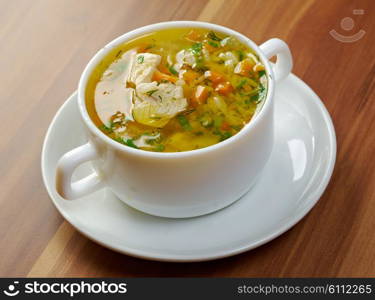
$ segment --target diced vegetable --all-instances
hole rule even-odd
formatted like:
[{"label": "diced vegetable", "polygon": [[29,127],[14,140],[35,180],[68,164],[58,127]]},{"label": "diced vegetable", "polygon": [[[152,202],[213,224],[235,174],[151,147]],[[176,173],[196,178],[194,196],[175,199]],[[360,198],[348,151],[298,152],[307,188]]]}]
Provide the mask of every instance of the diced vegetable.
[{"label": "diced vegetable", "polygon": [[253,68],[253,71],[256,72],[260,72],[264,70],[264,65],[258,62]]},{"label": "diced vegetable", "polygon": [[169,75],[172,73],[168,70],[170,69],[166,66],[167,65],[161,64],[158,66],[158,70],[162,73],[164,73]]},{"label": "diced vegetable", "polygon": [[251,59],[250,58],[246,58],[238,63],[235,68],[234,71],[234,73],[239,74],[243,76],[249,76],[251,75],[253,71],[253,67],[255,66],[255,62]]},{"label": "diced vegetable", "polygon": [[198,31],[193,29],[194,30],[189,31],[189,33],[184,37],[188,40],[194,42],[200,41],[202,37],[201,38],[201,34]]},{"label": "diced vegetable", "polygon": [[228,122],[223,122],[221,125],[221,130],[228,131],[231,129],[231,128]]},{"label": "diced vegetable", "polygon": [[207,37],[211,39],[212,40],[221,42],[219,41],[223,40],[217,36],[214,31],[210,31],[207,35]]},{"label": "diced vegetable", "polygon": [[166,81],[173,82],[171,83],[176,83],[178,79],[177,77],[171,76],[167,74],[161,72],[157,70],[156,70],[153,75],[152,78],[153,81],[161,82]]},{"label": "diced vegetable", "polygon": [[190,84],[191,83],[199,77],[200,77],[200,73],[196,72],[192,70],[186,70],[183,74],[183,78],[186,82]]},{"label": "diced vegetable", "polygon": [[205,75],[206,78],[210,80],[213,84],[217,84],[225,81],[225,77],[221,74],[217,72],[213,71],[206,71],[204,75]]},{"label": "diced vegetable", "polygon": [[207,87],[200,85],[199,84],[196,88],[193,98],[193,106],[196,106],[205,103],[209,95],[209,91]]},{"label": "diced vegetable", "polygon": [[233,91],[233,88],[230,82],[222,82],[224,83],[220,83],[216,86],[215,91],[217,91],[219,94],[227,96],[225,95],[227,95]]},{"label": "diced vegetable", "polygon": [[202,49],[202,43],[196,43],[192,45],[191,50],[194,55],[201,55]]},{"label": "diced vegetable", "polygon": [[266,74],[265,70],[260,70],[262,71],[258,71],[258,76],[261,77],[265,75]]},{"label": "diced vegetable", "polygon": [[173,66],[170,66],[168,69],[170,73],[174,75],[178,75],[179,73],[175,70]]},{"label": "diced vegetable", "polygon": [[218,50],[219,44],[215,42],[209,41],[206,43],[204,43],[204,49],[209,52],[210,52],[210,53]]},{"label": "diced vegetable", "polygon": [[183,115],[178,115],[177,118],[179,122],[179,123],[184,130],[188,130],[187,131],[192,129],[192,128],[187,118]]}]

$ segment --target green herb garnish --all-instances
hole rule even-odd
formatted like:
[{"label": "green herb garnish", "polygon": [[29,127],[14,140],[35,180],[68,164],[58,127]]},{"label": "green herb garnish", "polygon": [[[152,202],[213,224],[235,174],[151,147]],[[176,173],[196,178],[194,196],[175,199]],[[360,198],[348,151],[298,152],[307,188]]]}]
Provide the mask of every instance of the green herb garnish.
[{"label": "green herb garnish", "polygon": [[216,130],[212,133],[219,136],[220,137],[220,141],[223,141],[231,137],[232,135],[231,133],[227,131],[223,132],[219,130]]},{"label": "green herb garnish", "polygon": [[184,130],[188,131],[192,129],[192,128],[187,118],[183,115],[178,115],[177,118],[179,122],[179,123]]},{"label": "green herb garnish", "polygon": [[167,69],[169,70],[171,74],[176,75],[180,74],[175,70],[173,66],[171,66]]},{"label": "green herb garnish", "polygon": [[241,80],[237,87],[237,89],[241,89],[247,82],[247,81],[248,80],[245,79]]},{"label": "green herb garnish", "polygon": [[153,96],[151,95],[159,90],[155,89],[153,90],[148,91],[145,93],[149,96]]},{"label": "green herb garnish", "polygon": [[259,98],[259,94],[260,93],[256,94],[250,97],[250,101],[254,102],[258,102]]},{"label": "green herb garnish", "polygon": [[141,55],[137,57],[137,62],[140,64],[144,62],[144,57],[145,56]]},{"label": "green herb garnish", "polygon": [[117,137],[113,139],[118,142],[127,146],[132,147],[138,149],[138,147],[134,144],[133,139],[124,139],[121,137]]},{"label": "green herb garnish", "polygon": [[225,140],[231,137],[232,135],[230,132],[226,131],[221,135],[221,141]]},{"label": "green herb garnish", "polygon": [[222,39],[218,37],[215,33],[216,32],[210,31],[207,35],[207,37],[211,39],[212,40],[219,41],[223,40]]},{"label": "green herb garnish", "polygon": [[192,53],[195,55],[200,55],[202,51],[202,43],[194,43],[191,48]]},{"label": "green herb garnish", "polygon": [[208,40],[208,44],[212,46],[213,47],[218,48],[219,46],[219,44],[215,42],[209,41]]},{"label": "green herb garnish", "polygon": [[239,50],[238,52],[239,60],[240,61],[242,61],[243,60],[245,56],[243,52]]},{"label": "green herb garnish", "polygon": [[132,147],[138,149],[138,148],[134,143],[133,139],[126,139],[125,141],[124,139],[124,144],[130,147]]},{"label": "green herb garnish", "polygon": [[262,70],[258,72],[259,77],[261,77],[265,75],[266,74],[265,70]]},{"label": "green herb garnish", "polygon": [[259,103],[265,96],[265,94],[266,90],[264,86],[260,83],[259,85],[258,92],[250,97],[250,101],[257,103]]}]

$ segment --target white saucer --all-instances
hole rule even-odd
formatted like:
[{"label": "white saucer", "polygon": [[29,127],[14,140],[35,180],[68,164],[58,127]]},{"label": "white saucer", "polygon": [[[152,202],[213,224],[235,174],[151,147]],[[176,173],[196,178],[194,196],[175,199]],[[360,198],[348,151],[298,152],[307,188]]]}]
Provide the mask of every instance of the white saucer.
[{"label": "white saucer", "polygon": [[[151,216],[135,210],[120,201],[109,190],[103,190],[76,201],[67,201],[58,196],[54,188],[56,163],[62,154],[86,142],[77,106],[75,93],[67,100],[57,113],[49,128],[44,142],[42,154],[42,170],[44,182],[52,201],[65,219],[84,235],[102,245],[119,252],[137,257],[154,260],[189,262],[215,259],[237,254],[259,246],[279,236],[303,218],[317,202],[329,182],[334,167],[336,152],[336,142],[334,128],[329,115],[319,98],[308,86],[294,75],[290,75],[276,90],[275,111],[276,136],[274,150],[263,174],[251,191],[232,205],[215,213],[200,217],[185,219],[170,219]],[[77,177],[83,177],[91,171],[91,166],[87,164],[77,170]]]}]

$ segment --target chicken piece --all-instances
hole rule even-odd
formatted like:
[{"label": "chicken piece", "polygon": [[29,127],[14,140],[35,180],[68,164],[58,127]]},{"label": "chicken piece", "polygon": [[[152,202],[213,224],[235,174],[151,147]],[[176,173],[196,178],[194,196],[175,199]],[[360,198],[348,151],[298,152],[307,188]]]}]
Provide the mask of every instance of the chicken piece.
[{"label": "chicken piece", "polygon": [[170,83],[163,83],[158,85],[156,81],[150,83],[141,83],[136,88],[136,95],[133,110],[133,116],[136,121],[142,124],[155,127],[162,127],[166,125],[170,119],[187,108],[187,101],[183,94],[183,87]]},{"label": "chicken piece", "polygon": [[194,55],[191,51],[187,50],[180,50],[176,55],[176,63],[174,66],[175,70],[179,72],[184,64],[194,67],[196,63],[196,60]]},{"label": "chicken piece", "polygon": [[161,56],[156,54],[148,53],[138,53],[135,57],[131,73],[129,77],[129,81],[137,85],[141,83],[147,83],[151,82],[151,79],[155,71],[161,60]]},{"label": "chicken piece", "polygon": [[127,120],[133,120],[132,113],[131,114],[132,108],[134,89],[127,88],[123,81],[127,81],[132,68],[132,64],[136,54],[136,50],[133,49],[126,52],[108,68],[95,88],[95,108],[100,119],[106,126],[114,114],[119,111],[124,113]]},{"label": "chicken piece", "polygon": [[238,59],[237,58],[233,53],[234,52],[226,51],[228,52],[223,52],[219,54],[219,58],[223,59],[224,61],[224,65],[232,69],[234,69],[235,65],[238,63]]}]

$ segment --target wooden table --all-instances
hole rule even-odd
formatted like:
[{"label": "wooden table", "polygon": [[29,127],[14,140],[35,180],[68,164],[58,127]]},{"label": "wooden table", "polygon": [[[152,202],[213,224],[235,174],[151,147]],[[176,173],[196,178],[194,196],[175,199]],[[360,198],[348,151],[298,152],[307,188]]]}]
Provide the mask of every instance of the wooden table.
[{"label": "wooden table", "polygon": [[[35,0],[0,0],[0,116],[2,131],[0,142],[0,276],[245,276],[375,276],[375,106],[374,102],[375,70],[375,0],[341,0],[329,1],[295,0],[233,1],[227,0],[193,1],[149,0],[69,0],[65,1]],[[42,182],[40,167],[41,146],[48,126],[56,111],[77,86],[78,79],[86,63],[102,45],[125,32],[146,24],[163,21],[184,19],[208,21],[231,27],[251,37],[255,42],[260,43],[272,37],[284,39],[291,47],[295,62],[294,73],[303,79],[320,95],[332,117],[336,129],[338,145],[337,163],[331,182],[320,201],[307,216],[293,228],[275,240],[259,248],[237,256],[212,262],[183,264],[144,261],[113,252],[92,242],[73,229],[59,214],[50,200]],[[328,32],[334,29],[339,33],[349,36],[363,29],[366,33],[359,41],[344,43],[334,39]],[[353,30],[345,31],[339,24],[344,17],[351,17],[355,22]],[[353,9],[363,9],[364,15],[353,15]],[[345,28],[350,27],[350,19],[343,22]]]}]

